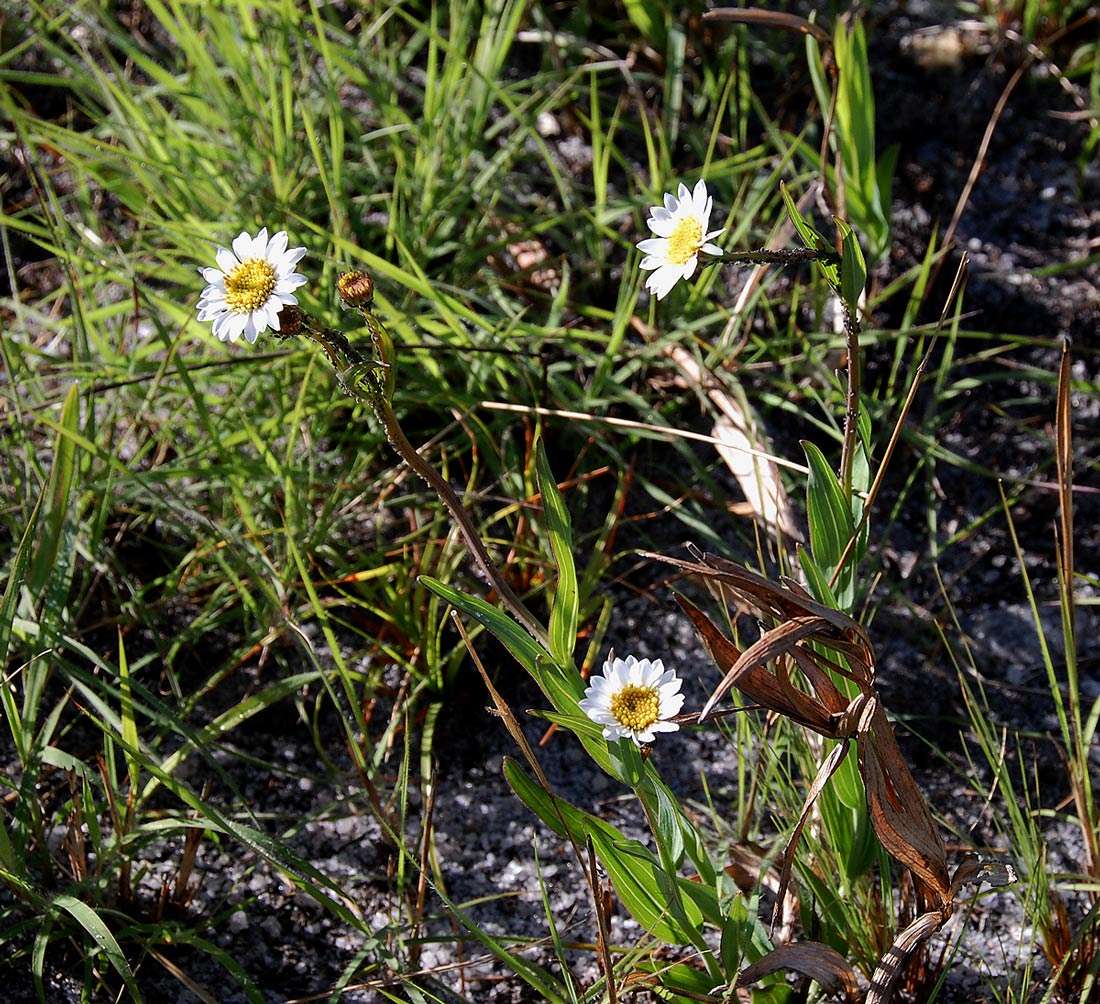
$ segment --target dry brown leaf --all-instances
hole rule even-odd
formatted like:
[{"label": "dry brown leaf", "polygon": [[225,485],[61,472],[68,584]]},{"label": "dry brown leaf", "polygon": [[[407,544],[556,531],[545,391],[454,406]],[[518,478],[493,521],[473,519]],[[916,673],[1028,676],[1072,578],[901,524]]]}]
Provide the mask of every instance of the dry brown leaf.
[{"label": "dry brown leaf", "polygon": [[916,947],[939,929],[944,922],[942,915],[934,911],[921,915],[899,934],[890,949],[880,961],[872,977],[871,985],[864,1004],[889,1004],[893,996],[893,992],[906,960]]},{"label": "dry brown leaf", "polygon": [[[704,705],[699,716],[700,723],[704,720],[716,704],[729,690],[747,670],[758,667],[765,667],[769,662],[784,657],[803,640],[820,635],[821,631],[828,628],[828,623],[821,618],[810,616],[793,618],[762,634],[760,638],[741,654],[737,661],[729,668]],[[782,689],[787,690],[791,687],[781,682]]]},{"label": "dry brown leaf", "polygon": [[[823,707],[809,695],[791,688],[784,690],[772,674],[761,666],[748,666],[737,678],[737,688],[754,702],[785,715],[794,721],[822,734],[831,735],[828,716]],[[676,601],[693,622],[712,658],[720,670],[727,672],[740,658],[741,652],[713,623],[707,615],[679,594]]]},{"label": "dry brown leaf", "polygon": [[773,931],[780,916],[786,889],[789,883],[797,843],[814,804],[827,783],[840,767],[849,751],[849,747],[847,741],[841,741],[832,751],[820,767],[808,792],[799,818],[783,852],[779,884],[772,919]]},{"label": "dry brown leaf", "polygon": [[665,352],[678,368],[685,383],[697,390],[704,392],[720,413],[713,427],[712,436],[721,443],[715,447],[723,461],[734,476],[753,512],[773,532],[779,531],[799,541],[803,537],[793,516],[776,463],[759,454],[770,454],[767,443],[758,431],[756,421],[747,403],[733,395],[688,352],[680,346],[670,346]]},{"label": "dry brown leaf", "polygon": [[854,971],[840,954],[830,947],[816,942],[807,941],[779,946],[745,969],[738,976],[736,986],[740,988],[757,981],[770,974],[781,971],[791,971],[812,979],[829,992],[842,992],[850,1003],[858,1000],[858,987]]},{"label": "dry brown leaf", "polygon": [[912,871],[936,897],[938,907],[943,911],[952,901],[951,886],[947,870],[945,849],[922,794],[902,756],[893,731],[881,706],[875,701],[868,709],[860,728],[858,747],[860,772],[863,779],[875,832],[888,852]]}]

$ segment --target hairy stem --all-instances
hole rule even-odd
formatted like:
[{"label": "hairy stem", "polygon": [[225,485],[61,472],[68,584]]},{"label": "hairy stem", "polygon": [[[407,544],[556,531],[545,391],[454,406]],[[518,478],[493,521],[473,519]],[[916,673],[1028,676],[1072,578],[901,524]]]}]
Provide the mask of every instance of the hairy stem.
[{"label": "hairy stem", "polygon": [[489,579],[502,601],[512,614],[541,645],[548,646],[548,639],[542,626],[495,567],[467,511],[451,484],[417,452],[405,435],[390,405],[382,399],[374,403],[374,409],[392,447],[416,474],[420,476],[439,497],[456,523],[475,562]]},{"label": "hairy stem", "polygon": [[421,455],[407,438],[389,401],[386,385],[391,382],[392,352],[390,339],[381,322],[369,308],[362,308],[362,313],[381,361],[370,358],[339,332],[310,325],[304,327],[302,333],[320,345],[336,370],[338,380],[349,396],[369,405],[382,427],[391,446],[416,474],[436,493],[457,525],[469,552],[510,612],[541,645],[548,647],[547,632],[496,568],[469,514],[452,485]]},{"label": "hairy stem", "polygon": [[775,250],[762,248],[756,250],[727,252],[713,260],[712,264],[774,264],[787,265],[813,261],[839,262],[839,257],[835,252],[808,248],[781,249]]},{"label": "hairy stem", "polygon": [[858,425],[858,415],[860,391],[860,326],[854,309],[841,295],[840,300],[844,315],[844,324],[847,343],[847,382],[846,409],[841,460],[841,481],[844,497],[850,500],[852,489],[852,472]]}]

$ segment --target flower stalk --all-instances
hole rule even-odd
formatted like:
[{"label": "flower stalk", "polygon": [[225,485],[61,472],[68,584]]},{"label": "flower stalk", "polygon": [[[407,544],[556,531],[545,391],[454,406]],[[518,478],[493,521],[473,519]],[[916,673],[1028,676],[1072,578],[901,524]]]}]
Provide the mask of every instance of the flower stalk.
[{"label": "flower stalk", "polygon": [[856,314],[857,306],[849,303],[842,294],[839,298],[842,307],[846,340],[847,376],[846,406],[841,459],[841,484],[845,499],[852,499],[852,474],[858,427],[858,412],[861,389],[860,342],[860,325]]},{"label": "flower stalk", "polygon": [[395,355],[391,336],[372,309],[373,287],[365,273],[349,273],[340,278],[339,291],[346,304],[360,312],[370,333],[374,354],[369,355],[338,331],[319,326],[303,314],[297,332],[320,346],[334,368],[340,386],[348,396],[369,406],[380,424],[390,445],[406,463],[438,496],[456,524],[475,563],[489,580],[502,602],[537,642],[546,647],[550,644],[545,629],[516,593],[493,562],[469,514],[453,486],[420,454],[407,437],[391,404],[395,379]]},{"label": "flower stalk", "polygon": [[774,249],[761,248],[747,251],[728,251],[704,264],[770,264],[789,265],[815,261],[824,261],[836,264],[841,260],[835,252],[808,248]]}]

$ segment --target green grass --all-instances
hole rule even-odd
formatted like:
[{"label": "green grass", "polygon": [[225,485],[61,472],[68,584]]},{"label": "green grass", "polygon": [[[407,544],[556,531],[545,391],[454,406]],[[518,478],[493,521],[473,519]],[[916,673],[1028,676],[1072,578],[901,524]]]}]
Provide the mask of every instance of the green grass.
[{"label": "green grass", "polygon": [[[175,945],[206,954],[257,1001],[266,985],[217,945],[204,917],[184,911],[193,841],[267,861],[348,928],[375,935],[342,888],[291,850],[296,825],[271,825],[240,793],[230,764],[250,763],[234,732],[277,707],[313,740],[321,774],[355,773],[354,811],[374,816],[390,838],[397,933],[347,963],[346,985],[387,976],[392,1000],[447,999],[436,981],[412,978],[425,911],[443,916],[544,1000],[597,1001],[608,991],[550,972],[446,897],[446,863],[424,858],[425,817],[410,796],[436,781],[434,722],[458,689],[482,688],[440,595],[481,592],[443,508],[395,459],[368,408],[343,396],[322,356],[303,342],[221,346],[194,317],[202,266],[241,229],[285,229],[308,250],[302,305],[320,322],[356,334],[334,291],[341,270],[364,267],[376,279],[376,308],[400,347],[395,408],[412,440],[464,491],[480,530],[537,610],[560,609],[563,530],[541,507],[550,488],[532,445],[540,430],[570,514],[581,635],[552,620],[558,661],[600,662],[614,605],[608,585],[638,560],[620,511],[664,510],[663,523],[716,553],[796,561],[747,518],[726,533],[722,463],[675,432],[710,432],[718,411],[712,399],[670,385],[674,346],[723,373],[788,460],[803,463],[798,438],[812,439],[832,464],[841,453],[844,387],[826,280],[811,269],[768,273],[737,316],[720,268],[708,269],[659,308],[642,297],[634,243],[644,234],[644,210],[681,179],[707,178],[732,250],[762,246],[787,224],[780,181],[799,199],[819,179],[824,79],[811,79],[798,38],[737,26],[706,34],[662,3],[562,7],[514,2],[362,5],[147,0],[133,31],[107,3],[31,2],[26,25],[5,23],[0,63],[0,133],[23,165],[0,209],[0,238],[52,262],[49,289],[38,296],[7,266],[14,293],[4,304],[0,509],[6,588],[0,614],[3,714],[11,738],[0,831],[0,944],[39,985],[76,959],[86,994],[138,997]],[[933,561],[1008,512],[1031,480],[1056,481],[1053,449],[1035,414],[1048,421],[1058,373],[1029,369],[1034,395],[1011,402],[1011,434],[1040,443],[1035,469],[1005,483],[1006,507],[942,528],[936,472],[950,466],[991,482],[995,464],[956,453],[940,437],[981,383],[1022,378],[1014,354],[1050,339],[969,328],[965,301],[948,325],[902,442],[912,461],[872,520],[871,548],[842,603],[868,620],[904,586],[877,581],[890,531],[914,509],[923,514]],[[867,812],[846,768],[800,848],[803,924],[868,977],[897,930],[897,868],[858,829]],[[940,250],[931,233],[923,263],[901,274],[888,265],[868,288],[866,416],[877,466],[943,305],[922,302]],[[732,758],[749,743],[762,749],[760,776],[744,775],[734,815],[702,826],[701,872],[733,834],[767,845],[790,829],[822,750],[787,722],[768,727],[760,716],[722,726]],[[997,760],[998,737],[971,672],[961,674],[980,757],[959,769],[978,790],[988,769],[998,772],[997,819],[1017,863],[1026,915],[1057,934],[1047,884],[1094,903],[1096,878],[1049,875],[1042,850],[1049,797]],[[880,260],[889,246],[889,189],[861,92],[860,35],[845,36],[839,167],[851,192],[850,217]],[[768,948],[755,901],[719,883],[725,949],[697,942],[712,988]],[[134,891],[143,856],[168,842],[180,856],[179,897],[167,911]],[[1072,703],[1057,740],[1081,771],[1081,733],[1096,723],[1049,659],[1050,693]],[[761,67],[797,74],[805,93],[797,120],[755,89]],[[663,965],[652,938],[615,946],[616,976]],[[486,401],[585,413],[571,422],[484,407]],[[669,815],[651,812],[660,872],[669,869]],[[540,125],[550,115],[583,154],[569,163]],[[579,958],[549,910],[546,930],[559,960]],[[1045,976],[1030,972],[996,999],[1021,1001]],[[535,241],[547,256],[532,269],[516,264],[518,244]],[[221,793],[211,797],[183,766],[199,760]],[[605,424],[605,415],[660,427],[646,433]],[[1074,929],[1095,950],[1095,911]],[[803,477],[786,471],[787,492],[802,506]],[[756,999],[784,999],[776,979]],[[1073,391],[1092,397],[1100,388],[1079,378]],[[685,993],[701,975],[674,973]],[[1014,813],[1017,790],[1036,810]],[[844,875],[840,896],[821,876]]]}]

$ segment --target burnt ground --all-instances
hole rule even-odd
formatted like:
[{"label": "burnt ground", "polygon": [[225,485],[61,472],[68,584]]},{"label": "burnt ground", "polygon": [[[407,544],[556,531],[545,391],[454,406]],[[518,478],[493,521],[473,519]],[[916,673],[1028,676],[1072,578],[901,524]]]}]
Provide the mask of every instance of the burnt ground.
[{"label": "burnt ground", "polygon": [[[320,765],[312,741],[292,710],[276,708],[233,735],[238,748],[281,765],[280,776],[250,770],[245,760],[226,757],[223,764],[244,799],[306,858],[338,881],[376,929],[376,946],[340,926],[265,866],[231,846],[202,845],[191,925],[238,960],[273,1002],[323,992],[361,949],[381,959],[402,911],[391,891],[392,856],[361,802],[361,789],[352,774],[335,778]],[[1050,68],[1036,63],[1009,100],[956,236],[973,260],[966,301],[971,329],[1073,340],[1078,377],[1095,380],[1099,369],[1097,264],[1051,276],[1034,270],[1089,257],[1100,238],[1100,173],[1094,160],[1083,162],[1089,123],[1057,116],[1076,107]],[[555,918],[570,937],[589,938],[592,925],[581,879],[561,843],[532,819],[510,794],[500,772],[501,757],[515,750],[471,676],[445,714],[436,737],[439,791],[434,814],[438,859],[452,901],[480,900],[469,913],[489,931],[542,939],[548,930],[539,899],[538,868],[547,884]],[[923,47],[942,13],[916,3],[875,7],[871,31],[880,143],[901,145],[893,206],[896,244],[887,270],[892,276],[920,259],[931,226],[948,222],[992,109],[1023,53],[960,28],[929,65]],[[982,798],[963,780],[965,716],[954,669],[931,622],[947,614],[931,567],[923,501],[910,496],[889,529],[872,627],[884,700],[899,719],[903,745],[935,810],[953,833],[982,847],[1004,850]],[[995,516],[941,554],[939,564],[988,686],[995,715],[1008,727],[1045,731],[1053,727],[1039,653],[1003,518]],[[1057,349],[1028,345],[1005,354],[1003,380],[978,382],[955,401],[935,435],[946,448],[1007,478],[1051,479],[1052,386],[1037,382],[1033,370],[1055,371]],[[683,620],[656,585],[652,569],[619,591],[610,643],[618,650],[665,658],[688,675],[689,704],[701,700],[717,676]],[[984,984],[1014,970],[1031,937],[1012,898],[1001,893],[980,903],[941,1000],[952,1002],[993,1000]],[[756,757],[701,732],[686,732],[673,755],[655,751],[668,780],[686,797],[701,800],[699,773],[704,769],[719,808],[732,798],[737,756]],[[561,735],[541,754],[544,768],[563,796],[643,837],[622,792],[577,756]],[[998,504],[996,482],[949,463],[939,463],[934,478],[941,543]],[[1027,565],[1044,600],[1053,598],[1055,495],[1045,488],[1026,488],[1015,511]],[[442,969],[433,978],[488,1002],[538,999],[467,943],[464,970]],[[1077,496],[1077,567],[1100,568],[1100,502],[1094,493]],[[220,971],[196,953],[176,948],[172,958],[221,1002],[245,1000]],[[1081,394],[1074,404],[1081,483],[1098,485],[1086,451],[1096,432],[1100,401]],[[456,963],[451,926],[437,911],[427,922],[420,964],[427,970]],[[199,999],[147,958],[140,967],[150,1000],[192,1002]],[[503,658],[497,660],[501,689],[517,710],[538,704],[537,696]],[[139,887],[152,897],[179,854],[167,845],[149,861]],[[79,969],[50,973],[50,1001],[79,1000]],[[1032,749],[1055,802],[1062,793],[1053,752],[1038,740]],[[763,416],[782,453],[797,455],[797,432],[782,428],[782,416]],[[1100,696],[1100,666],[1087,651],[1081,667],[1083,698]],[[655,539],[639,537],[620,544],[677,547],[683,533],[645,524]],[[1053,830],[1051,851],[1063,867],[1072,868],[1074,835]],[[22,973],[9,986],[9,1000],[33,999]],[[1092,608],[1082,608],[1081,636],[1094,638],[1098,624]],[[938,312],[952,268],[928,297],[930,316]],[[894,467],[904,473],[920,447],[905,443]],[[903,305],[891,302],[882,309],[882,326],[896,323]],[[871,381],[890,361],[872,353],[867,365]],[[577,974],[593,971],[591,955],[576,955]],[[988,374],[989,364],[976,362],[955,375]],[[349,992],[348,1000],[380,1000],[375,990]],[[882,509],[889,510],[899,485],[888,485]],[[640,451],[639,462],[661,463],[661,456]]]}]

